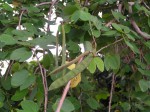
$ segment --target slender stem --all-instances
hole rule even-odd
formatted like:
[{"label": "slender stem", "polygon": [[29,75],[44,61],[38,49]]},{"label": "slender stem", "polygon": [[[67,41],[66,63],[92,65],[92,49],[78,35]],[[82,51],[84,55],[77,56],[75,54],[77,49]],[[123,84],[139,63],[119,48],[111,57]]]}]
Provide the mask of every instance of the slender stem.
[{"label": "slender stem", "polygon": [[58,37],[59,33],[59,31],[57,31],[56,38],[56,51],[55,64],[56,69],[58,66],[58,53],[59,41]]},{"label": "slender stem", "polygon": [[113,43],[107,45],[98,50],[97,53],[98,53],[105,49],[106,48],[110,47],[110,46],[115,44],[123,40],[125,38],[122,38],[118,40]]},{"label": "slender stem", "polygon": [[44,5],[48,5],[52,3],[53,2],[43,2],[34,6],[37,7]]},{"label": "slender stem", "polygon": [[46,73],[45,68],[43,72],[43,69],[42,64],[41,66],[38,56],[37,58],[37,54],[36,53],[37,62],[39,66],[42,78],[43,85],[44,91],[44,112],[47,112],[47,108],[48,98],[48,89],[46,77]]},{"label": "slender stem", "polygon": [[114,21],[115,23],[115,19],[112,19],[114,20],[110,20],[107,24],[104,25],[107,27],[109,27]]},{"label": "slender stem", "polygon": [[52,71],[49,75],[48,73],[48,76],[56,73],[69,66],[72,64],[77,62],[80,58],[85,56],[89,54],[90,52],[91,51],[87,51],[77,57],[73,60],[68,63],[65,64]]},{"label": "slender stem", "polygon": [[150,7],[143,1],[145,0],[142,1],[145,6],[149,11],[150,9]]},{"label": "slender stem", "polygon": [[7,78],[9,73],[10,73],[12,66],[14,62],[14,60],[10,60],[9,64],[5,73],[5,81]]},{"label": "slender stem", "polygon": [[[150,36],[144,32],[141,31],[136,22],[135,22],[133,18],[130,18],[130,21],[136,32],[141,35],[144,39],[149,40],[150,38]],[[129,13],[132,14],[132,7],[134,4],[134,2],[128,2],[129,4]]]},{"label": "slender stem", "polygon": [[[62,64],[60,65],[64,65],[66,61],[66,38],[65,33],[64,24],[62,24]],[[63,73],[64,76],[66,71],[66,70],[64,68]]]},{"label": "slender stem", "polygon": [[115,74],[113,74],[112,77],[112,81],[110,94],[109,103],[108,112],[111,112],[111,106],[113,94],[115,81]]},{"label": "slender stem", "polygon": [[[55,0],[51,2],[51,6],[50,6],[48,19],[50,22],[51,18],[52,10],[54,5],[57,1],[58,0]],[[50,26],[48,22],[47,31],[48,33],[50,30]]]},{"label": "slender stem", "polygon": [[65,64],[66,58],[66,39],[64,26],[62,23],[62,65]]},{"label": "slender stem", "polygon": [[19,18],[18,29],[21,30],[21,24],[22,16],[25,10],[22,10],[20,15]]},{"label": "slender stem", "polygon": [[69,90],[71,81],[69,81],[65,87],[63,94],[60,100],[56,111],[54,112],[60,112],[62,106],[67,94]]},{"label": "slender stem", "polygon": [[[68,92],[70,87],[71,80],[70,80],[65,87],[64,91],[60,100],[56,111],[54,112],[60,112],[62,106]],[[78,65],[83,59],[83,57],[81,57],[78,61]]]}]

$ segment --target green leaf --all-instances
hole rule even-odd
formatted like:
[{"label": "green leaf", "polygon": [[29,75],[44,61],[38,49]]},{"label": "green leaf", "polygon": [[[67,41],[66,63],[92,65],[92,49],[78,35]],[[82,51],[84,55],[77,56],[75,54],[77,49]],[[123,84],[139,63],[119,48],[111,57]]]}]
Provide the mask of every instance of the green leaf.
[{"label": "green leaf", "polygon": [[48,36],[42,36],[44,37],[34,39],[29,41],[30,44],[31,42],[31,45],[36,46],[37,45],[44,49],[49,49],[54,48],[56,47],[52,46],[54,44],[55,40],[56,40],[54,36],[50,35],[46,35]]},{"label": "green leaf", "polygon": [[93,37],[94,35],[97,39],[99,37],[101,33],[100,30],[92,30],[93,34]]},{"label": "green leaf", "polygon": [[92,51],[92,46],[91,42],[87,41],[84,41],[84,47],[85,51]]},{"label": "green leaf", "polygon": [[[75,110],[75,108],[71,101],[70,100],[69,101],[67,97],[64,101],[61,109],[60,112],[71,112]],[[58,104],[60,100],[60,98],[58,98],[53,106],[52,106],[54,111],[56,111]]]},{"label": "green leaf", "polygon": [[3,102],[5,100],[5,96],[2,90],[0,90],[0,102]]},{"label": "green leaf", "polygon": [[94,59],[89,63],[88,70],[91,71],[89,72],[93,74],[95,72],[96,68],[96,64],[94,60]]},{"label": "green leaf", "polygon": [[31,13],[39,13],[40,11],[40,9],[39,8],[34,6],[29,6],[31,7],[27,7],[28,12]]},{"label": "green leaf", "polygon": [[150,16],[148,19],[148,24],[150,28]]},{"label": "green leaf", "polygon": [[114,23],[112,23],[112,26],[118,31],[122,33],[123,33],[122,29],[118,24]]},{"label": "green leaf", "polygon": [[2,52],[4,51],[0,52],[0,60],[5,60],[5,59],[8,54],[8,52]]},{"label": "green leaf", "polygon": [[11,100],[16,101],[22,100],[26,95],[27,95],[28,91],[29,90],[25,89],[21,91],[19,91],[19,90],[15,92],[15,93],[11,98]]},{"label": "green leaf", "polygon": [[121,107],[122,107],[124,111],[130,111],[131,107],[131,105],[129,103],[125,102],[123,103],[121,103]]},{"label": "green leaf", "polygon": [[[32,23],[24,23],[23,26],[25,26],[27,31],[30,32],[28,35],[30,35],[34,33],[35,33],[39,32],[37,30]],[[33,32],[31,32],[31,31],[32,31]]]},{"label": "green leaf", "polygon": [[17,60],[21,62],[25,61],[31,57],[32,56],[32,52],[27,49],[28,48],[23,47],[21,48],[17,48],[19,49],[14,50],[10,56],[10,59],[15,60]]},{"label": "green leaf", "polygon": [[116,20],[119,21],[119,19],[126,19],[126,17],[124,16],[119,12],[112,11],[112,13]]},{"label": "green leaf", "polygon": [[71,40],[67,43],[68,49],[67,47],[68,50],[74,52],[72,53],[77,53],[81,50],[80,49],[79,45]]},{"label": "green leaf", "polygon": [[[13,29],[12,34],[16,35],[15,39],[16,38],[19,40],[28,40],[29,37],[33,37],[34,35],[34,33],[33,32],[29,32],[25,30],[14,30]],[[33,28],[31,31],[34,30]]]},{"label": "green leaf", "polygon": [[4,105],[4,103],[0,101],[0,107],[1,109]]},{"label": "green leaf", "polygon": [[2,79],[1,77],[1,83],[2,87],[6,90],[10,90],[11,88],[11,77],[9,75],[5,80],[4,76]]},{"label": "green leaf", "polygon": [[73,14],[76,10],[78,10],[77,6],[73,5],[71,5],[69,4],[68,6],[68,3],[66,7],[64,7],[63,11],[64,15],[68,16]]},{"label": "green leaf", "polygon": [[0,42],[3,42],[7,45],[12,45],[16,44],[17,41],[10,35],[6,34],[2,34],[1,36],[0,34]]},{"label": "green leaf", "polygon": [[1,4],[3,5],[2,8],[4,10],[11,12],[13,11],[13,9],[9,4],[5,3]]},{"label": "green leaf", "polygon": [[113,36],[117,34],[117,31],[113,30],[109,30],[111,31],[107,31],[101,35],[105,36]]},{"label": "green leaf", "polygon": [[106,70],[112,69],[117,70],[120,68],[120,56],[117,54],[112,54],[114,55],[107,54],[109,55],[106,55],[104,59],[104,63],[106,68]]},{"label": "green leaf", "polygon": [[138,68],[138,71],[143,75],[150,76],[150,70],[144,70],[140,68]]},{"label": "green leaf", "polygon": [[66,84],[69,80],[73,78],[83,71],[85,69],[86,69],[93,58],[93,57],[91,54],[85,58],[81,63],[76,66],[76,68],[70,71],[64,76],[61,77],[56,80],[50,85],[49,90],[57,89],[58,88]]},{"label": "green leaf", "polygon": [[93,22],[94,26],[96,27],[99,32],[102,27],[102,22],[95,16],[93,16],[91,15],[90,21]]},{"label": "green leaf", "polygon": [[100,71],[103,72],[104,70],[104,64],[103,60],[99,57],[95,57],[94,60],[95,63]]},{"label": "green leaf", "polygon": [[139,54],[140,53],[138,48],[137,48],[136,44],[126,41],[125,42],[130,48],[134,53],[138,53]]},{"label": "green leaf", "polygon": [[43,58],[42,63],[45,68],[49,68],[52,64],[53,65],[55,60],[52,53],[51,52],[49,53],[44,55]]},{"label": "green leaf", "polygon": [[83,21],[89,21],[91,16],[90,13],[80,10],[78,10],[74,12],[71,17],[71,20],[75,22],[79,19],[81,19]]},{"label": "green leaf", "polygon": [[135,59],[135,63],[143,69],[146,69],[147,65],[140,61],[142,60],[138,59]]},{"label": "green leaf", "polygon": [[108,92],[104,91],[96,95],[96,98],[98,101],[102,99],[106,100],[109,96],[110,96]]},{"label": "green leaf", "polygon": [[146,53],[144,57],[144,58],[146,62],[146,63],[150,65],[150,60],[149,56],[150,58],[150,53]]},{"label": "green leaf", "polygon": [[66,24],[64,25],[65,33],[69,33],[71,29],[71,26],[68,24]]},{"label": "green leaf", "polygon": [[16,87],[19,86],[20,86],[27,80],[29,73],[27,70],[21,70],[19,71],[14,73],[11,80],[11,85]]},{"label": "green leaf", "polygon": [[74,97],[71,97],[67,98],[69,101],[71,101],[71,102],[74,106],[75,110],[78,110],[81,106],[79,105],[81,105],[79,101],[79,100]]},{"label": "green leaf", "polygon": [[94,98],[90,98],[86,100],[88,105],[93,109],[96,110],[101,106],[99,104]]},{"label": "green leaf", "polygon": [[120,29],[123,29],[124,33],[128,34],[129,32],[130,34],[131,29],[128,27],[121,24],[118,25],[122,28]]},{"label": "green leaf", "polygon": [[33,75],[29,75],[28,77],[20,87],[20,90],[22,90],[27,88],[32,85],[35,81],[36,77]]},{"label": "green leaf", "polygon": [[143,79],[142,79],[140,80],[139,81],[139,85],[142,92],[146,92],[148,90],[149,86],[149,82]]},{"label": "green leaf", "polygon": [[148,41],[144,43],[149,49],[150,47],[150,41]]},{"label": "green leaf", "polygon": [[135,39],[132,35],[128,34],[126,34],[128,38],[134,41],[135,41]]},{"label": "green leaf", "polygon": [[27,112],[39,112],[39,108],[38,104],[32,101],[28,100],[25,100],[21,102],[21,105],[24,111]]}]

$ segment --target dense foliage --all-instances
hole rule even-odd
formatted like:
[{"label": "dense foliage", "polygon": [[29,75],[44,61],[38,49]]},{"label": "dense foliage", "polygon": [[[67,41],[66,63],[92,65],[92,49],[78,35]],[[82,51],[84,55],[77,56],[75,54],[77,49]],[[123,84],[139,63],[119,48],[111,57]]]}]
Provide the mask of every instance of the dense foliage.
[{"label": "dense foliage", "polygon": [[[86,1],[78,0],[56,0],[52,1],[44,0],[0,0],[0,57],[1,69],[3,69],[3,63],[8,61],[9,65],[4,75],[0,75],[0,112],[54,112],[60,106],[59,101],[63,103],[61,108],[61,112],[133,112],[149,112],[150,108],[150,98],[149,94],[150,84],[150,0],[84,0]],[[62,18],[56,35],[53,34],[52,26],[55,25],[58,18]],[[70,79],[72,81],[65,99],[60,101],[62,94],[64,95],[67,90],[63,90]],[[81,52],[81,43],[84,47],[84,52]],[[50,51],[55,48],[56,50],[56,54]],[[57,48],[62,48],[61,52],[59,53]],[[74,69],[73,63],[77,65]],[[56,18],[52,19],[56,15]]]}]

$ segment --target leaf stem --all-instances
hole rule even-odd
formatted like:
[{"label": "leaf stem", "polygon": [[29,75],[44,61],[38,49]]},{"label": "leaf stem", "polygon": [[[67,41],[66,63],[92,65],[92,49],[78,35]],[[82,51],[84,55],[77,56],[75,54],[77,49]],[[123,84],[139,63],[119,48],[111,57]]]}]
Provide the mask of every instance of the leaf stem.
[{"label": "leaf stem", "polygon": [[58,36],[59,35],[59,31],[57,31],[56,38],[56,51],[55,64],[56,69],[58,66],[58,51],[59,43],[58,45],[59,41]]},{"label": "leaf stem", "polygon": [[98,50],[96,53],[98,53],[105,49],[106,48],[110,47],[110,46],[115,44],[125,39],[123,38],[122,38],[118,40],[113,43],[107,45]]},{"label": "leaf stem", "polygon": [[[64,65],[66,62],[66,38],[65,33],[64,24],[62,22],[62,64],[60,65]],[[63,73],[64,76],[66,71],[66,70],[64,68]]]}]

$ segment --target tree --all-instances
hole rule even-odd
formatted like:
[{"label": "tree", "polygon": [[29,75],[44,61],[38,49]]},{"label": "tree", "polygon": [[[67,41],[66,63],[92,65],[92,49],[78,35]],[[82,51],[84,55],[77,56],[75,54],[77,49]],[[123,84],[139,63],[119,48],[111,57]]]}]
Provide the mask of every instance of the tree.
[{"label": "tree", "polygon": [[[150,34],[150,2],[147,0],[97,0],[74,1],[70,0],[66,1],[64,0],[60,1],[56,0],[51,1],[45,0],[1,0],[0,5],[0,45],[1,49],[0,53],[1,67],[4,62],[10,63],[4,75],[1,75],[0,80],[0,112],[52,112],[78,112],[136,112],[149,112],[150,108],[149,94],[150,84]],[[57,18],[62,18],[61,24],[59,25],[56,37],[52,31],[52,25],[55,25]],[[80,43],[84,46],[84,52],[81,52]],[[50,51],[54,48],[56,49],[56,55]],[[58,47],[63,48],[59,54]],[[31,57],[35,60],[28,61]],[[52,19],[54,13],[56,17]],[[42,56],[38,57],[40,53]]]}]

